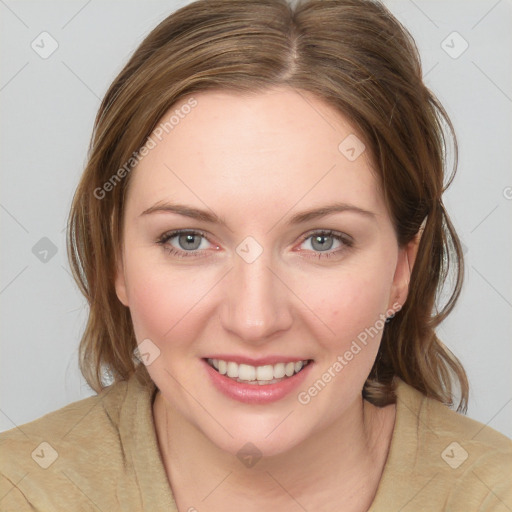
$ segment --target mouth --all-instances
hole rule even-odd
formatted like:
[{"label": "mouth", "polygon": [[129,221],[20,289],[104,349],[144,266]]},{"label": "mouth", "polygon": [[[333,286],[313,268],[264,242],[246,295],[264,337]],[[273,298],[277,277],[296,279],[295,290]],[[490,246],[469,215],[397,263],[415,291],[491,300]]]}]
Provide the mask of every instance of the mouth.
[{"label": "mouth", "polygon": [[207,358],[205,360],[209,366],[221,375],[228,378],[237,383],[261,386],[276,384],[289,379],[294,376],[303,371],[303,369],[314,361],[310,359],[296,361],[280,362],[273,364],[268,364],[257,366],[221,359]]}]

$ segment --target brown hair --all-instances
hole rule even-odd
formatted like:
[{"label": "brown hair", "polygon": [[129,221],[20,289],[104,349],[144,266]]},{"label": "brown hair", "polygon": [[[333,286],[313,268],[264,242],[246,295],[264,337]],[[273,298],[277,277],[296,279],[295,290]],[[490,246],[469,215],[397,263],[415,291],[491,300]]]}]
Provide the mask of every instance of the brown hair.
[{"label": "brown hair", "polygon": [[[435,329],[453,308],[462,287],[463,259],[460,242],[442,203],[442,194],[453,178],[457,162],[457,146],[453,127],[443,107],[423,82],[419,54],[411,36],[380,2],[369,0],[304,0],[293,6],[285,0],[200,0],[183,7],[162,21],[145,39],[108,89],[97,115],[87,165],[73,199],[69,218],[68,255],[75,278],[91,309],[80,347],[80,368],[89,385],[98,392],[104,387],[104,370],[116,381],[128,379],[140,364],[133,356],[136,343],[129,310],[116,297],[114,282],[116,263],[121,245],[124,198],[131,178],[125,162],[131,162],[166,112],[175,103],[195,93],[216,89],[248,94],[283,85],[314,94],[350,120],[370,150],[400,245],[406,244],[422,231],[418,253],[412,272],[408,297],[403,307],[386,326],[376,360],[363,389],[364,396],[379,407],[395,401],[393,379],[395,375],[426,395],[453,406],[454,383],[460,387],[459,411],[467,410],[468,382],[462,365],[436,336]],[[452,174],[444,185],[444,170],[448,148],[445,128],[453,141],[454,164]],[[437,301],[453,270],[453,284],[448,301],[438,310]],[[150,376],[142,368],[141,377],[147,382]],[[125,173],[115,173],[124,166]]]}]

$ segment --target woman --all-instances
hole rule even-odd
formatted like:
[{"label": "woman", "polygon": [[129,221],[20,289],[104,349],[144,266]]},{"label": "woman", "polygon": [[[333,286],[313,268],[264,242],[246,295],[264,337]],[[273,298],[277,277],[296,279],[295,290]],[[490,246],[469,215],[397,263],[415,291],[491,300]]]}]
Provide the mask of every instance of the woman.
[{"label": "woman", "polygon": [[[419,59],[412,38],[381,4],[362,0],[309,0],[292,7],[283,0],[213,0],[193,2],[167,18],[146,38],[109,89],[98,113],[88,164],[75,195],[69,218],[68,249],[74,275],[91,308],[81,345],[81,372],[99,395],[77,402],[2,435],[2,510],[245,510],[385,511],[412,510],[505,510],[512,507],[510,440],[493,430],[450,409],[459,394],[458,412],[465,412],[469,386],[462,366],[436,336],[435,329],[453,308],[461,289],[463,260],[459,241],[443,205],[445,140],[443,122],[453,131],[445,111],[422,82]],[[452,268],[456,281],[447,305],[437,312],[436,295]]]}]

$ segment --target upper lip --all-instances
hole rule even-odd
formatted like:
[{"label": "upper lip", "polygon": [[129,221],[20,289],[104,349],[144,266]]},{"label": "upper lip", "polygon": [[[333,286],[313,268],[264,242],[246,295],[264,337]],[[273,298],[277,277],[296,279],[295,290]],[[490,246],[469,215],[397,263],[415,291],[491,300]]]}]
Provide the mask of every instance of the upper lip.
[{"label": "upper lip", "polygon": [[272,365],[280,363],[284,363],[311,360],[310,358],[293,356],[287,356],[271,355],[263,357],[255,358],[240,355],[228,354],[216,354],[205,357],[205,359],[217,359],[234,362],[238,364],[245,364],[257,367],[258,366]]}]

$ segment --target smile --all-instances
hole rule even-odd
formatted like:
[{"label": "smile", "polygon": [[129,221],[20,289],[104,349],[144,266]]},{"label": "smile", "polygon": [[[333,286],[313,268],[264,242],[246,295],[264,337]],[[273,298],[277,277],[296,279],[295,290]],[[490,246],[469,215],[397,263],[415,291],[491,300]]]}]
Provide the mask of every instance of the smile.
[{"label": "smile", "polygon": [[307,359],[295,361],[287,361],[283,359],[275,363],[276,358],[263,358],[257,365],[246,364],[250,362],[245,357],[240,359],[246,359],[244,363],[232,361],[230,356],[224,359],[216,358],[202,358],[203,366],[214,388],[227,398],[250,404],[268,404],[283,399],[299,388],[315,366],[313,359]]},{"label": "smile", "polygon": [[310,363],[310,360],[303,360],[294,362],[280,363],[272,365],[254,366],[246,364],[239,364],[233,361],[228,361],[220,359],[215,359],[207,358],[208,364],[222,375],[229,377],[237,382],[256,385],[267,385],[280,382],[300,372],[306,366]]}]

